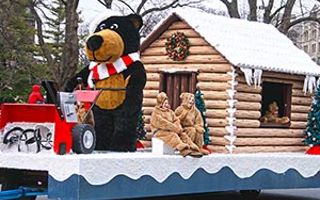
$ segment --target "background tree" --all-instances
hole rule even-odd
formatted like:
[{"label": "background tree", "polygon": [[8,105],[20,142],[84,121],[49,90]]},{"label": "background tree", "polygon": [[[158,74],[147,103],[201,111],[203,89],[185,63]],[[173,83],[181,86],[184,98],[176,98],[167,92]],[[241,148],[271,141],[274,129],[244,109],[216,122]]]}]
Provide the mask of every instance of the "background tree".
[{"label": "background tree", "polygon": [[[38,40],[42,55],[45,59],[45,62],[51,75],[61,88],[63,88],[69,79],[71,77],[75,74],[78,68],[79,46],[78,32],[79,17],[77,11],[79,0],[55,0],[50,4],[46,4],[47,2],[43,0],[34,0],[29,3],[29,8],[36,21],[37,33]],[[48,31],[44,30],[46,24],[43,19],[47,20],[48,25],[51,26],[56,33],[51,33],[51,38],[53,35],[54,41],[46,40],[46,34]],[[56,23],[65,21],[65,26],[63,32],[65,34],[58,38],[57,33],[60,32],[63,24],[54,24]],[[53,17],[49,17],[46,15],[46,11],[51,11]],[[59,28],[55,30],[54,28]]]},{"label": "background tree", "polygon": [[146,138],[146,132],[145,128],[144,119],[143,111],[141,109],[141,112],[139,114],[137,126],[136,130],[137,130],[138,139],[141,140],[145,140]]},{"label": "background tree", "polygon": [[113,0],[98,0],[99,4],[100,3],[108,9],[111,9],[112,4]]},{"label": "background tree", "polygon": [[[264,0],[260,1],[254,0],[247,0],[249,8],[247,19],[253,21],[259,21],[258,13],[260,12],[262,13],[261,20],[265,23],[270,23],[276,26],[279,30],[285,34],[287,34],[290,28],[300,23],[307,21],[314,21],[320,23],[320,19],[316,16],[311,14],[313,12],[304,13],[303,8],[303,1],[299,0],[283,0],[281,4],[277,7],[275,3],[280,1],[274,0],[270,0],[268,1]],[[241,18],[240,11],[238,6],[240,1],[236,0],[220,0],[226,7],[228,11],[230,17],[235,18]],[[299,17],[293,13],[293,9],[295,5],[300,5],[302,13]],[[315,2],[320,0],[313,1],[315,0],[309,0]]]},{"label": "background tree", "polygon": [[308,115],[308,119],[307,126],[305,132],[305,138],[304,143],[312,147],[315,146],[319,146],[315,148],[319,150],[317,150],[317,154],[320,154],[320,147],[319,149],[320,141],[320,86],[318,86],[316,93],[315,91],[314,99],[312,104],[311,109]]},{"label": "background tree", "polygon": [[0,55],[0,96],[0,102],[8,101],[12,102],[28,94],[31,88],[31,84],[37,82],[37,69],[38,65],[34,60],[32,52],[36,50],[34,43],[34,36],[33,19],[27,8],[28,0],[2,0],[0,3],[0,48],[1,48]]},{"label": "background tree", "polygon": [[154,1],[150,0],[131,1],[121,0],[98,0],[99,4],[100,3],[108,9],[112,8],[112,5],[116,6],[118,10],[122,11],[124,13],[135,13],[140,15],[144,20],[144,24],[140,31],[142,37],[146,37],[148,33],[150,33],[155,25],[163,18],[167,15],[166,11],[173,8],[196,5],[204,0],[191,0],[187,1],[179,0],[158,0]]}]

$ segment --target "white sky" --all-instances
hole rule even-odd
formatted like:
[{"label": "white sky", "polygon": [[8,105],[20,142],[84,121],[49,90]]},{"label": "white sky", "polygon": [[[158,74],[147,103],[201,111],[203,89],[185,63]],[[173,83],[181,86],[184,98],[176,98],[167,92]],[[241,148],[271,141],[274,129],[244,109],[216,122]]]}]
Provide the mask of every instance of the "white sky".
[{"label": "white sky", "polygon": [[[100,14],[101,13],[107,9],[96,0],[80,0],[78,9],[82,12],[81,16],[84,21],[85,22],[90,23],[95,16]],[[203,4],[208,7],[226,10],[225,6],[222,4],[220,0],[205,0]],[[303,5],[304,5],[306,10],[310,10],[316,2],[315,0],[296,0],[297,4],[296,8],[296,12],[301,13],[300,11],[299,2],[301,1]],[[243,3],[239,5],[239,9],[244,8],[244,10],[247,6],[247,0],[240,0],[238,1]],[[130,1],[126,1],[130,4],[135,4],[141,0],[132,0]],[[282,0],[281,0],[276,1],[279,5]],[[264,0],[265,2],[266,3],[268,3],[268,0]],[[259,1],[257,2],[262,2],[263,0],[257,0]],[[276,3],[274,7],[278,7]]]},{"label": "white sky", "polygon": [[92,21],[95,16],[102,12],[106,10],[107,9],[96,0],[79,0],[79,4],[78,8],[81,12],[81,16],[82,18],[85,22],[89,22]]}]

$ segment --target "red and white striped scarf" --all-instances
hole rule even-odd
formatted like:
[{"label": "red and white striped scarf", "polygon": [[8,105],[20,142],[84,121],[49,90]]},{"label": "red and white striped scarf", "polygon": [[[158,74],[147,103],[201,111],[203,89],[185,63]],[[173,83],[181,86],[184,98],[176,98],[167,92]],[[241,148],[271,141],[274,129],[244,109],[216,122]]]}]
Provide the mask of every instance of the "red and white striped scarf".
[{"label": "red and white striped scarf", "polygon": [[90,72],[88,79],[88,85],[90,88],[94,88],[94,81],[101,80],[105,79],[112,75],[119,73],[127,69],[133,62],[138,61],[140,60],[140,56],[139,52],[135,52],[118,58],[115,62],[111,63],[102,63],[90,62],[89,68]]}]

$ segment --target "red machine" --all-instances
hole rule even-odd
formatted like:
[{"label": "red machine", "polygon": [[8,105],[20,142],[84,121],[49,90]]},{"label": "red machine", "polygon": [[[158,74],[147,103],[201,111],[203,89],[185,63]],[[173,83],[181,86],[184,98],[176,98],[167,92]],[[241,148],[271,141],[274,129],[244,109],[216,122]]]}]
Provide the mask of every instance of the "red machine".
[{"label": "red machine", "polygon": [[[25,104],[5,103],[1,105],[0,131],[4,134],[4,139],[3,144],[12,141],[7,138],[7,133],[4,133],[4,128],[7,123],[19,122],[36,123],[54,123],[54,129],[55,131],[53,141],[53,149],[55,153],[61,155],[69,153],[71,149],[76,153],[90,153],[94,150],[96,138],[94,128],[88,124],[82,124],[77,122],[77,115],[75,109],[76,100],[90,101],[93,102],[97,97],[99,91],[93,91],[89,96],[88,91],[82,91],[86,93],[84,94],[79,91],[75,93],[66,93],[62,92],[58,93],[58,104]],[[24,136],[19,136],[14,139],[17,140],[21,139]]]}]

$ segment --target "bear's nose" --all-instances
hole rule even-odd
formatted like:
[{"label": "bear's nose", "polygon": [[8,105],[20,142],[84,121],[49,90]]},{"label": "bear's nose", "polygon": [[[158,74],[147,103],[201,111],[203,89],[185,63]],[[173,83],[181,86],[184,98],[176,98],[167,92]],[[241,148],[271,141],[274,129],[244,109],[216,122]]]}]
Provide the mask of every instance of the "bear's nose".
[{"label": "bear's nose", "polygon": [[87,41],[86,44],[89,50],[94,51],[100,48],[103,42],[103,38],[101,36],[97,35],[95,35],[91,36]]}]

